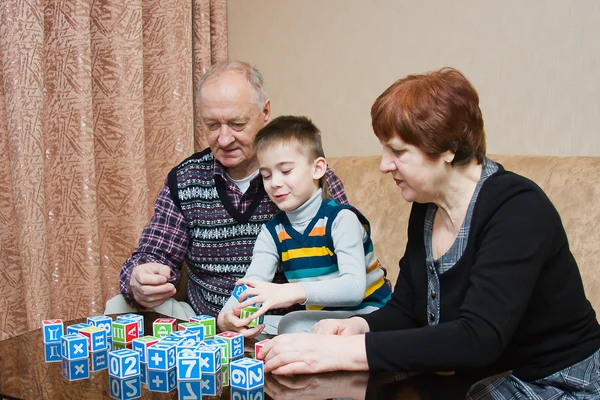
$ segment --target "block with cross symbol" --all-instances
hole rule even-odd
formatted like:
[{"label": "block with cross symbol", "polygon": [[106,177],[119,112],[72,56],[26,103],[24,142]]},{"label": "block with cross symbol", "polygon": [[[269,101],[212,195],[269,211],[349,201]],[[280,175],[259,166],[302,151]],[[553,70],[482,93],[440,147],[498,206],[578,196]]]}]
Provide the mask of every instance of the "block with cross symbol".
[{"label": "block with cross symbol", "polygon": [[71,360],[64,358],[62,360],[62,375],[67,379],[71,381],[86,379],[90,377],[89,362],[88,358],[81,359]]},{"label": "block with cross symbol", "polygon": [[80,330],[87,328],[91,327],[89,326],[92,326],[86,323],[79,323],[77,324],[71,325],[67,327],[67,332],[65,333],[70,334],[79,333]]},{"label": "block with cross symbol", "polygon": [[78,334],[70,334],[66,335],[63,335],[61,339],[61,353],[62,357],[71,360],[84,358],[88,358],[89,355],[87,339],[85,336]]},{"label": "block with cross symbol", "polygon": [[253,389],[243,389],[232,386],[230,389],[230,399],[243,400],[257,400],[261,399],[261,400],[265,398],[264,389],[264,385]]},{"label": "block with cross symbol", "polygon": [[94,352],[90,352],[90,371],[95,372],[100,371],[108,368],[108,349],[104,349]]},{"label": "block with cross symbol", "polygon": [[112,324],[113,320],[110,316],[103,315],[99,316],[88,316],[86,321],[88,325],[95,326],[101,328],[105,330],[108,338],[112,338]]},{"label": "block with cross symbol", "polygon": [[230,386],[245,389],[252,389],[264,385],[264,366],[262,361],[249,358],[242,358],[242,359],[230,362]]},{"label": "block with cross symbol", "polygon": [[190,317],[190,322],[198,322],[204,325],[205,327],[204,337],[207,339],[213,338],[216,332],[216,321],[214,317],[207,315],[202,315],[198,316]]},{"label": "block with cross symbol", "polygon": [[55,319],[51,320],[42,320],[43,343],[61,343],[61,337],[64,333],[64,325],[62,319]]},{"label": "block with cross symbol", "polygon": [[44,348],[45,362],[47,363],[56,362],[60,362],[62,358],[61,351],[61,343],[46,343],[45,345],[44,343]]},{"label": "block with cross symbol", "polygon": [[235,358],[243,355],[244,351],[244,336],[240,333],[227,331],[217,334],[217,337],[222,339],[226,341],[229,349],[229,358]]},{"label": "block with cross symbol", "polygon": [[88,348],[90,352],[95,352],[107,348],[107,340],[106,331],[99,327],[94,326],[90,326],[90,327],[82,329],[78,332],[82,335],[88,337]]},{"label": "block with cross symbol", "polygon": [[221,338],[217,337],[213,338],[215,339],[210,339],[202,341],[200,345],[209,346],[217,346],[221,348],[221,363],[222,365],[229,364],[229,346],[227,342]]},{"label": "block with cross symbol", "polygon": [[270,341],[270,339],[265,339],[255,343],[255,359],[258,360],[262,360],[262,358],[259,358],[259,355],[260,351],[264,345]]},{"label": "block with cross symbol", "polygon": [[133,320],[137,322],[138,324],[138,336],[144,336],[144,318],[142,315],[130,313],[131,314],[126,314],[117,316],[116,321],[119,322],[127,320]]},{"label": "block with cross symbol", "polygon": [[200,365],[202,374],[208,373],[209,374],[214,374],[221,370],[222,365],[222,361],[221,354],[222,351],[220,346],[210,346],[202,345],[197,348],[200,354]]},{"label": "block with cross symbol", "polygon": [[[245,319],[250,317],[259,310],[260,306],[249,306],[242,308],[240,312],[240,319]],[[259,317],[252,320],[248,324],[249,327],[254,327],[264,323],[264,315],[259,316]]]},{"label": "block with cross symbol", "polygon": [[128,349],[120,349],[109,353],[109,375],[119,378],[125,378],[140,374],[140,356],[138,352]]},{"label": "block with cross symbol", "polygon": [[177,385],[178,393],[178,400],[194,400],[198,399],[198,400],[202,399],[201,384],[201,380],[194,381],[178,381]]},{"label": "block with cross symbol", "polygon": [[199,380],[201,377],[201,358],[199,350],[189,350],[187,351],[183,351],[178,355],[177,362],[177,380]]},{"label": "block with cross symbol", "polygon": [[215,374],[203,374],[201,380],[201,392],[203,396],[217,396],[221,393],[223,385],[222,382],[222,373],[219,372]]},{"label": "block with cross symbol", "polygon": [[168,370],[158,370],[148,369],[148,388],[150,391],[167,393],[173,390],[177,387],[177,377],[176,368],[172,368]]},{"label": "block with cross symbol", "polygon": [[176,319],[172,318],[158,318],[153,323],[153,336],[160,338],[164,338],[168,336],[173,332],[177,331],[177,324]]},{"label": "block with cross symbol", "polygon": [[140,353],[140,362],[147,363],[147,349],[153,345],[158,343],[159,339],[153,336],[144,336],[132,340],[132,350],[136,351]]},{"label": "block with cross symbol", "polygon": [[147,362],[149,370],[160,370],[164,371],[169,370],[176,367],[176,345],[172,344],[160,342],[152,346],[147,349]]},{"label": "block with cross symbol", "polygon": [[121,343],[131,343],[133,339],[140,337],[138,332],[139,326],[138,321],[129,319],[121,319],[120,321],[116,321],[112,323],[113,329],[113,336],[112,338],[114,344],[116,342]]},{"label": "block with cross symbol", "polygon": [[185,322],[179,324],[179,332],[183,331],[189,334],[194,334],[198,340],[205,340],[205,331],[206,327],[202,324],[198,322]]},{"label": "block with cross symbol", "polygon": [[138,375],[122,379],[113,376],[109,376],[110,397],[121,400],[128,400],[133,399],[140,398],[142,394],[141,385],[141,376]]}]

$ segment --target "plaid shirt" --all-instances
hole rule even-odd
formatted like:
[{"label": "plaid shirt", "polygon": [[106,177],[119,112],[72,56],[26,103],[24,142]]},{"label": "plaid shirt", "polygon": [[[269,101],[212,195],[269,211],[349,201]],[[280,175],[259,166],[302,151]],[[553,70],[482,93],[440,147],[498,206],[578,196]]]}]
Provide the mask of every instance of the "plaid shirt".
[{"label": "plaid shirt", "polygon": [[[120,275],[120,289],[127,302],[134,307],[141,307],[136,302],[129,284],[133,269],[140,264],[151,263],[158,263],[168,266],[171,270],[171,277],[168,282],[174,283],[178,280],[182,264],[186,256],[191,240],[187,222],[178,206],[174,203],[167,180],[159,195],[155,203],[155,211],[149,225],[145,227],[140,238],[139,244],[129,259],[124,262]],[[226,189],[227,197],[238,211],[243,213],[255,198],[262,184],[262,179],[260,174],[252,180],[246,192],[242,193],[235,183],[229,179],[222,164],[215,159],[213,167],[213,179],[222,181]],[[343,185],[331,169],[327,167],[326,179],[331,196],[343,204],[348,204]]]}]

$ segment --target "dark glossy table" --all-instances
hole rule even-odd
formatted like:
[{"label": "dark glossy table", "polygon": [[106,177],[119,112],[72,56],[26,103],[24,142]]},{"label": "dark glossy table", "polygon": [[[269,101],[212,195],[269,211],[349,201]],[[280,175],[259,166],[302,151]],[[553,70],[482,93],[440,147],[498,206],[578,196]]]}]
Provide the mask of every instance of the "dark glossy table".
[{"label": "dark glossy table", "polygon": [[[453,377],[429,376],[420,376],[403,379],[398,375],[372,375],[365,373],[339,372],[335,373],[301,376],[274,376],[270,374],[265,375],[264,395],[256,398],[240,400],[285,399],[371,398],[376,399],[463,399],[471,382],[466,382]],[[62,376],[61,362],[44,363],[44,347],[41,330],[39,329],[0,342],[0,398],[37,399],[110,399],[110,393],[108,370],[89,373],[91,378],[78,381],[69,381]],[[142,399],[178,399],[177,389],[167,393],[150,392],[146,385],[142,385]],[[145,331],[150,333],[154,319],[164,317],[154,313],[144,313]],[[219,396],[203,396],[202,399],[231,399],[230,387],[224,385]],[[84,319],[65,322],[65,331],[67,326],[86,321]],[[246,352],[253,352],[253,341],[247,341]]]}]

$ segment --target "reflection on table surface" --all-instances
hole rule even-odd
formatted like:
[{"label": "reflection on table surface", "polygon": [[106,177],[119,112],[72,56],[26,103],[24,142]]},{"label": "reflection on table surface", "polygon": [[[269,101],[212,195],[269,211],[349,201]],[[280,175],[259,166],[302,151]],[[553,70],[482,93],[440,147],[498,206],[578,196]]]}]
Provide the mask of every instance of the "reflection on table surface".
[{"label": "reflection on table surface", "polygon": [[[331,398],[376,399],[463,399],[469,387],[475,381],[451,377],[431,375],[415,376],[407,378],[401,375],[342,372],[301,376],[277,376],[266,373],[264,388],[252,391],[239,391],[229,387],[228,369],[224,365],[219,378],[205,384],[217,386],[210,389],[217,395],[202,396],[203,399],[231,399],[247,400],[278,399],[327,399]],[[34,331],[0,342],[0,397],[5,396],[22,399],[97,399],[110,398],[110,383],[107,369],[91,373],[90,378],[78,381],[69,381],[62,376],[61,362],[45,363],[44,348],[41,329]],[[147,385],[142,385],[142,399],[179,399],[177,388],[168,393],[151,392]],[[151,333],[153,320],[164,316],[154,313],[144,313],[145,331]],[[246,344],[246,356],[253,356],[253,340],[248,340]],[[72,321],[65,322],[65,331],[67,326],[85,321],[85,318]]]}]

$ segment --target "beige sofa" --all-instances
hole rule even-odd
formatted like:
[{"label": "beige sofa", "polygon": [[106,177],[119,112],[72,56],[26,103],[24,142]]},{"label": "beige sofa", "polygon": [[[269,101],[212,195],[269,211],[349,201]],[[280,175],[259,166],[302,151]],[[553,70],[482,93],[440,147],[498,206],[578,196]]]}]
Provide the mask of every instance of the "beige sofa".
[{"label": "beige sofa", "polygon": [[[522,175],[534,181],[543,189],[559,211],[568,236],[571,248],[579,265],[588,298],[598,313],[600,313],[600,266],[598,260],[600,256],[600,207],[596,207],[600,202],[600,157],[503,156],[490,155],[490,158],[500,163],[507,169]],[[343,182],[350,202],[360,210],[370,220],[376,252],[388,272],[388,276],[394,284],[398,274],[398,262],[405,249],[407,222],[411,207],[401,196],[401,191],[395,184],[390,176],[379,172],[380,157],[345,157],[329,160],[329,164]]]}]

